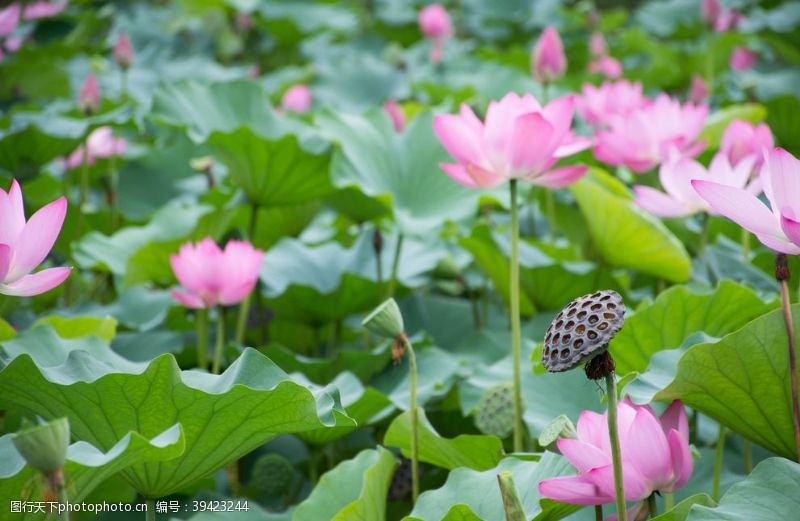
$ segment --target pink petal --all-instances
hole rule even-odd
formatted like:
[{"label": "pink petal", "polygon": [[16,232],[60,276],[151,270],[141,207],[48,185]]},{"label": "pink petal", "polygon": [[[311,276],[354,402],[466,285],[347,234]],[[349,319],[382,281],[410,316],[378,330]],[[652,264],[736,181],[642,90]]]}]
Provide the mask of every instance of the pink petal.
[{"label": "pink petal", "polygon": [[[623,460],[623,483],[625,499],[631,501],[638,501],[647,498],[653,491],[648,485],[646,479],[635,467]],[[613,465],[609,465],[594,469],[585,474],[586,479],[595,484],[599,490],[601,495],[615,497],[614,476]]]},{"label": "pink petal", "polygon": [[712,209],[730,219],[749,231],[757,235],[765,235],[780,239],[784,239],[776,218],[760,200],[745,190],[707,181],[693,180],[692,185],[701,197],[709,203]]},{"label": "pink petal", "polygon": [[634,465],[652,488],[659,488],[660,484],[667,483],[671,476],[670,448],[660,422],[651,411],[645,408],[638,408],[630,436],[624,448],[624,455],[626,460]]},{"label": "pink petal", "polygon": [[679,400],[677,400],[672,402],[668,408],[663,412],[660,418],[663,430],[666,434],[671,430],[676,430],[682,435],[685,440],[689,441],[689,433],[688,420],[683,403]]},{"label": "pink petal", "polygon": [[581,476],[568,476],[545,479],[539,482],[538,488],[540,496],[550,499],[566,503],[585,505],[596,505],[609,503],[614,501],[614,496],[605,495],[600,493],[598,489],[593,483]]},{"label": "pink petal", "polygon": [[552,101],[543,109],[542,113],[546,119],[553,127],[553,131],[549,145],[555,150],[560,146],[567,136],[571,126],[574,112],[574,101],[572,96],[566,96]]},{"label": "pink petal", "polygon": [[459,164],[440,163],[440,168],[450,177],[461,185],[471,188],[476,188],[477,184],[476,183],[469,174],[463,165]]},{"label": "pink petal", "polygon": [[554,153],[554,157],[561,158],[566,157],[591,148],[594,142],[591,138],[583,136],[569,134],[561,143]]},{"label": "pink petal", "polygon": [[610,449],[607,423],[604,415],[589,410],[581,412],[577,424],[577,435],[580,440],[600,448],[604,453],[609,453]]},{"label": "pink petal", "polygon": [[585,175],[589,168],[584,165],[569,165],[552,170],[542,175],[532,177],[527,179],[533,183],[533,184],[550,188],[561,188],[569,185],[575,182]]},{"label": "pink petal", "polygon": [[25,226],[25,219],[24,208],[21,189],[17,181],[14,179],[11,186],[7,194],[0,188],[0,224],[0,243],[13,245]]},{"label": "pink petal", "polygon": [[605,466],[611,464],[610,455],[602,451],[597,447],[580,440],[563,438],[556,441],[559,450],[576,469],[582,474],[587,472],[594,468]]},{"label": "pink petal", "polygon": [[800,222],[793,219],[785,216],[781,216],[781,227],[784,232],[789,239],[796,245],[800,246]]},{"label": "pink petal", "polygon": [[[704,179],[708,178],[706,169],[699,163],[691,159],[685,158],[677,160],[673,159],[662,164],[659,170],[659,179],[666,193],[690,207],[705,207],[706,203],[698,195],[692,186],[691,181],[695,179]],[[726,179],[725,184],[730,184]]]},{"label": "pink petal", "polygon": [[773,212],[782,214],[793,219],[800,219],[800,161],[795,158],[788,152],[781,148],[775,148],[769,153],[766,165],[769,172],[770,186],[774,203]]},{"label": "pink petal", "polygon": [[461,117],[450,114],[443,114],[435,117],[433,123],[434,131],[444,147],[451,156],[459,163],[480,162],[481,158],[481,143],[480,138],[470,123],[465,123]]},{"label": "pink petal", "polygon": [[206,306],[202,299],[192,294],[186,293],[173,289],[170,292],[173,297],[181,304],[188,308],[196,309],[205,308]]},{"label": "pink petal", "polygon": [[693,213],[677,200],[662,192],[648,186],[636,185],[633,189],[636,205],[648,212],[659,217],[681,217]]},{"label": "pink petal", "polygon": [[27,297],[37,295],[48,291],[54,288],[60,284],[68,277],[71,272],[71,268],[65,267],[58,267],[43,270],[31,275],[26,275],[12,283],[6,284],[0,283],[0,294],[23,297]]},{"label": "pink petal", "polygon": [[0,281],[4,280],[7,274],[10,267],[12,251],[9,245],[4,244],[0,244]]},{"label": "pink petal", "polygon": [[789,255],[800,255],[800,247],[788,240],[777,238],[767,235],[756,234],[757,238],[766,246],[774,251],[788,254]]},{"label": "pink petal", "polygon": [[63,224],[67,208],[67,198],[61,197],[38,210],[27,222],[14,245],[14,256],[13,263],[7,278],[15,280],[29,273],[45,259],[54,245]]},{"label": "pink petal", "polygon": [[667,492],[672,492],[681,488],[689,479],[693,471],[693,461],[691,451],[688,444],[688,439],[676,430],[670,430],[667,436],[668,443],[670,448],[670,456],[673,473],[676,480],[674,484],[670,487],[663,488],[662,491]]},{"label": "pink petal", "polygon": [[510,168],[521,176],[539,170],[544,163],[548,160],[556,148],[547,145],[552,140],[554,128],[540,113],[529,113],[520,116],[514,121],[508,143],[508,155]]},{"label": "pink petal", "polygon": [[495,187],[507,179],[504,176],[485,169],[477,165],[470,163],[468,163],[465,168],[467,173],[474,182],[477,187],[488,188]]}]

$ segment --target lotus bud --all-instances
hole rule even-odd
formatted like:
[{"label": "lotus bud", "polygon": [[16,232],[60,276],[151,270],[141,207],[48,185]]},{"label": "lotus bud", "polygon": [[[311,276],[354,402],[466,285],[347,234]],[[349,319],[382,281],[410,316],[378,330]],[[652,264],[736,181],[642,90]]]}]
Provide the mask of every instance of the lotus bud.
[{"label": "lotus bud", "polygon": [[89,115],[99,109],[101,98],[100,88],[97,77],[93,74],[90,73],[87,77],[80,91],[78,101],[78,105],[80,109],[84,114]]},{"label": "lotus bud", "polygon": [[49,422],[28,427],[12,435],[12,440],[17,450],[21,454],[28,464],[43,474],[48,475],[62,469],[66,460],[67,449],[69,445],[70,433],[68,418],[60,418]]},{"label": "lotus bud", "polygon": [[707,84],[700,75],[696,75],[692,76],[689,98],[692,103],[698,104],[702,104],[707,101],[709,93]]},{"label": "lotus bud", "polygon": [[401,132],[404,130],[406,122],[405,115],[401,106],[393,98],[384,103],[383,108],[390,118],[396,132]]},{"label": "lotus bud", "polygon": [[554,27],[548,26],[542,33],[534,49],[532,60],[532,67],[534,76],[540,83],[549,83],[558,79],[566,72],[567,62],[562,42],[558,32]]},{"label": "lotus bud", "polygon": [[113,56],[115,61],[121,68],[127,70],[132,64],[134,57],[134,51],[130,40],[126,33],[121,33],[119,36],[113,51]]},{"label": "lotus bud", "polygon": [[756,64],[758,57],[756,53],[744,47],[736,47],[730,55],[729,64],[732,70],[739,71],[750,69]]}]

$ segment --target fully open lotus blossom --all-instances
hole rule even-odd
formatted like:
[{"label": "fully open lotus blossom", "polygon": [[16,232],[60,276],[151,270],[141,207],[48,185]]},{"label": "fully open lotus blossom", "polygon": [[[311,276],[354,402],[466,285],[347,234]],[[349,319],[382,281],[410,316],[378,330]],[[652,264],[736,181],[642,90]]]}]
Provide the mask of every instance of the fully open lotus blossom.
[{"label": "fully open lotus blossom", "polygon": [[63,224],[67,208],[67,199],[62,197],[37,210],[26,223],[22,192],[18,182],[14,179],[8,193],[0,189],[0,294],[25,297],[43,293],[61,284],[70,274],[72,268],[64,267],[50,268],[31,274],[34,269],[45,260],[56,240]]},{"label": "fully open lotus blossom", "polygon": [[300,84],[292,86],[284,93],[281,104],[284,110],[299,113],[304,113],[310,111],[312,104],[312,95],[308,86]]},{"label": "fully open lotus blossom", "polygon": [[405,129],[406,119],[403,110],[394,98],[384,102],[383,108],[390,118],[396,132],[401,132]]},{"label": "fully open lotus blossom", "polygon": [[643,95],[641,83],[622,80],[615,82],[605,82],[598,87],[587,83],[583,85],[581,95],[576,98],[576,108],[583,119],[596,128],[606,127],[613,118],[624,116],[633,111],[643,107],[650,103],[649,99]]},{"label": "fully open lotus blossom", "polygon": [[736,47],[730,55],[729,64],[732,70],[739,71],[750,69],[757,63],[758,55],[754,52],[744,47]]},{"label": "fully open lotus blossom", "polygon": [[86,78],[79,92],[78,101],[79,108],[86,113],[90,113],[94,112],[99,108],[101,100],[101,96],[99,84],[97,77],[93,74],[90,73]]},{"label": "fully open lotus blossom", "polygon": [[532,59],[532,66],[533,74],[537,81],[544,83],[549,83],[554,81],[561,77],[566,71],[567,67],[567,61],[562,42],[558,32],[553,26],[547,26],[540,36],[534,48]]},{"label": "fully open lotus blossom", "polygon": [[597,159],[608,164],[617,166],[624,165],[638,173],[644,172],[670,158],[673,151],[678,151],[683,157],[694,157],[704,148],[705,144],[697,141],[706,119],[709,108],[705,105],[683,104],[662,93],[650,104],[622,116],[609,118],[609,128],[599,131],[596,136],[597,142],[593,153]]},{"label": "fully open lotus blossom", "polygon": [[610,56],[605,55],[597,58],[589,64],[588,69],[589,72],[594,74],[598,73],[609,79],[616,79],[620,77],[623,72],[621,63],[616,59]]},{"label": "fully open lotus blossom", "polygon": [[169,257],[175,274],[185,291],[171,290],[173,297],[186,307],[195,309],[212,307],[218,305],[231,305],[241,302],[251,293],[256,284],[264,252],[254,248],[250,242],[233,240],[229,241],[223,251],[212,239],[208,237],[196,244],[184,243],[178,253]]},{"label": "fully open lotus blossom", "polygon": [[445,148],[458,163],[441,165],[442,169],[454,180],[467,187],[493,187],[511,179],[523,179],[537,185],[553,188],[563,187],[579,179],[586,171],[586,166],[573,165],[552,169],[557,160],[590,147],[590,141],[574,136],[570,131],[574,104],[572,96],[556,99],[543,108],[533,96],[528,94],[521,97],[514,93],[508,93],[500,102],[492,101],[489,105],[484,123],[477,117],[468,105],[462,104],[459,115],[447,114],[436,116],[433,124],[435,132]]},{"label": "fully open lotus blossom", "polygon": [[765,154],[765,158],[760,174],[764,192],[769,202],[769,207],[749,191],[711,181],[697,180],[692,181],[692,185],[700,196],[716,211],[757,236],[762,243],[776,252],[796,255],[800,253],[800,161],[782,148],[775,148]]},{"label": "fully open lotus blossom", "polygon": [[[688,422],[682,402],[674,401],[659,418],[649,406],[638,406],[626,399],[618,405],[618,421],[623,471],[625,500],[641,501],[655,492],[673,492],[681,488],[689,479],[693,470],[693,462],[689,444]],[[558,439],[557,448],[578,471],[577,476],[551,478],[540,481],[538,488],[541,496],[552,500],[581,505],[600,505],[614,502],[615,490],[606,413],[601,414],[585,410],[579,417],[577,425],[577,439]]]},{"label": "fully open lotus blossom", "polygon": [[689,99],[692,103],[699,104],[707,103],[709,95],[708,86],[703,78],[698,75],[693,75],[690,88]]},{"label": "fully open lotus blossom", "polygon": [[113,50],[113,56],[118,65],[124,69],[128,69],[132,64],[134,57],[134,51],[130,40],[126,33],[122,32],[119,36]]},{"label": "fully open lotus blossom", "polygon": [[745,190],[754,195],[761,193],[761,183],[758,178],[752,179],[751,176],[757,156],[751,155],[744,158],[734,167],[725,153],[719,152],[714,157],[708,169],[693,159],[676,157],[674,161],[668,161],[661,165],[659,172],[659,180],[665,192],[646,186],[638,185],[633,187],[636,204],[648,212],[661,217],[680,217],[700,212],[713,212],[708,202],[698,195],[692,185],[693,180],[707,180]]},{"label": "fully open lotus blossom", "polygon": [[774,137],[769,127],[764,123],[757,125],[738,119],[732,121],[724,132],[721,141],[720,150],[727,155],[731,163],[735,165],[744,158],[753,155],[757,156],[756,168],[762,164],[765,151],[771,150],[774,146]]},{"label": "fully open lotus blossom", "polygon": [[121,155],[125,152],[127,144],[124,138],[115,138],[111,127],[100,127],[91,132],[86,141],[86,145],[81,145],[75,150],[70,155],[64,162],[65,168],[72,169],[78,167],[84,162],[84,153],[88,147],[88,156],[87,161],[90,166],[99,158],[107,158]]}]

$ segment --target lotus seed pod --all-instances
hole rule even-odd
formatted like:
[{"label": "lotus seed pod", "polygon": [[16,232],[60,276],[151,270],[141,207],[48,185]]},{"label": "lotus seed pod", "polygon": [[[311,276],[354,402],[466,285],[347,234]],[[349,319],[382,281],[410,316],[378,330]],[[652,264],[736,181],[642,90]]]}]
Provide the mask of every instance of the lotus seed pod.
[{"label": "lotus seed pod", "polygon": [[621,296],[613,290],[605,290],[577,298],[564,307],[552,321],[546,332],[542,354],[542,363],[549,372],[559,372],[572,369],[607,351],[608,343],[623,325],[625,308]]},{"label": "lotus seed pod", "polygon": [[502,383],[490,387],[479,400],[474,418],[475,426],[483,433],[504,438],[510,435],[514,427],[513,387],[512,383]]},{"label": "lotus seed pod", "polygon": [[250,485],[259,492],[268,497],[275,497],[280,496],[288,491],[294,479],[294,469],[291,463],[285,458],[277,454],[267,454],[259,457],[255,462],[252,471],[250,481]]},{"label": "lotus seed pod", "polygon": [[401,499],[409,495],[412,490],[412,483],[411,460],[401,456],[401,460],[394,473],[392,479],[388,492],[388,499],[393,501]]},{"label": "lotus seed pod", "polygon": [[31,467],[46,475],[61,469],[64,465],[70,437],[70,430],[68,418],[60,418],[49,422],[26,428],[12,435],[12,440],[17,450]]},{"label": "lotus seed pod", "polygon": [[577,434],[575,426],[569,418],[565,415],[560,415],[555,418],[543,428],[539,436],[538,441],[539,445],[543,447],[547,447],[554,443],[560,438],[577,439]]},{"label": "lotus seed pod", "polygon": [[375,334],[387,338],[395,339],[404,334],[404,323],[398,305],[394,299],[390,298],[382,303],[363,320],[362,325]]}]

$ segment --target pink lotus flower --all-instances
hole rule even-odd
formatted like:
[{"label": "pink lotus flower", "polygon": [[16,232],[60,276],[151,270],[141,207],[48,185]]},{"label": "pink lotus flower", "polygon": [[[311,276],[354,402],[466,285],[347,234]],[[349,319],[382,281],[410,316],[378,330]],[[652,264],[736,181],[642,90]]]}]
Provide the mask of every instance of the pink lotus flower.
[{"label": "pink lotus flower", "polygon": [[18,3],[14,3],[0,10],[0,37],[6,36],[10,34],[15,30],[20,20],[20,7]]},{"label": "pink lotus flower", "polygon": [[610,56],[602,56],[597,58],[589,64],[588,71],[593,74],[598,73],[609,79],[618,79],[622,74],[622,65],[618,60]]},{"label": "pink lotus flower", "polygon": [[65,0],[62,2],[39,1],[30,3],[25,5],[24,16],[25,20],[32,20],[50,17],[54,16],[62,12],[68,6],[69,2]]},{"label": "pink lotus flower", "polygon": [[101,97],[99,83],[97,78],[94,74],[90,73],[86,78],[79,93],[78,102],[79,108],[86,113],[91,113],[96,111],[100,107]]},{"label": "pink lotus flower", "polygon": [[69,169],[75,168],[83,164],[84,158],[84,152],[88,147],[88,154],[87,161],[90,166],[99,158],[107,158],[121,155],[125,152],[127,144],[124,138],[114,138],[112,128],[107,126],[97,128],[89,134],[85,145],[81,145],[75,150],[70,155],[64,162],[65,167]]},{"label": "pink lotus flower", "polygon": [[775,251],[790,254],[800,254],[800,162],[783,148],[775,148],[765,154],[765,160],[760,172],[760,177],[764,192],[769,202],[769,208],[754,195],[746,190],[710,181],[698,180],[692,181],[692,185],[700,196],[716,211],[757,236],[763,244]]},{"label": "pink lotus flower", "polygon": [[758,55],[754,52],[744,47],[736,47],[730,55],[729,64],[732,70],[739,71],[750,69],[757,63]]},{"label": "pink lotus flower", "polygon": [[427,38],[436,39],[441,39],[449,37],[452,33],[452,26],[449,14],[445,8],[439,4],[430,4],[420,10],[418,19],[420,30]]},{"label": "pink lotus flower", "polygon": [[468,187],[493,187],[511,179],[524,179],[534,184],[552,188],[563,187],[579,179],[586,171],[586,166],[573,165],[552,169],[557,160],[585,149],[591,145],[589,140],[576,137],[570,132],[574,104],[572,96],[556,99],[543,108],[530,93],[521,97],[514,93],[509,93],[499,102],[491,101],[483,123],[466,104],[462,104],[459,115],[446,114],[436,116],[433,123],[434,130],[444,147],[457,162],[456,164],[441,164],[442,169],[457,182]]},{"label": "pink lotus flower", "polygon": [[608,55],[608,47],[605,38],[601,32],[593,32],[590,37],[589,46],[590,54],[594,57],[600,57]]},{"label": "pink lotus flower", "polygon": [[390,118],[396,132],[401,132],[404,130],[406,122],[405,115],[402,109],[395,99],[390,99],[384,103],[383,108]]},{"label": "pink lotus flower", "polygon": [[124,32],[120,34],[113,50],[113,55],[114,59],[121,68],[128,69],[132,64],[134,57],[134,51],[130,40],[126,33]]},{"label": "pink lotus flower", "polygon": [[698,75],[693,75],[690,88],[689,99],[692,103],[698,104],[702,104],[707,102],[709,94],[707,85],[703,78]]},{"label": "pink lotus flower", "polygon": [[229,240],[223,252],[212,239],[207,237],[195,245],[191,243],[182,244],[178,254],[170,256],[171,264],[176,277],[186,291],[172,290],[172,296],[187,308],[206,308],[218,305],[232,305],[240,302],[250,294],[256,285],[264,252],[253,247],[248,241]]},{"label": "pink lotus flower", "polygon": [[537,81],[544,83],[549,83],[558,79],[566,72],[567,62],[562,42],[556,28],[549,26],[544,29],[535,46],[532,57],[532,66],[533,74]]},{"label": "pink lotus flower", "polygon": [[587,83],[583,85],[582,94],[576,98],[576,107],[582,118],[595,127],[600,128],[608,126],[611,120],[628,114],[649,104],[650,100],[642,94],[642,84],[637,82],[633,83],[624,80],[615,82],[604,82],[599,88]]},{"label": "pink lotus flower", "polygon": [[611,165],[624,165],[638,173],[644,172],[668,159],[675,149],[684,157],[694,157],[704,148],[705,144],[696,142],[704,125],[708,112],[708,106],[688,103],[681,105],[679,101],[671,99],[665,94],[661,94],[651,104],[633,111],[623,116],[611,118],[609,128],[597,132],[597,144],[594,150],[596,159]]},{"label": "pink lotus flower", "polygon": [[661,165],[659,173],[660,182],[666,193],[647,186],[638,185],[633,187],[636,204],[644,210],[661,217],[680,217],[700,212],[714,213],[711,207],[695,190],[692,185],[693,180],[705,180],[745,190],[754,195],[761,193],[761,183],[759,179],[750,179],[756,159],[755,155],[747,156],[734,167],[725,153],[721,152],[715,155],[708,169],[692,159],[676,157],[673,161],[668,161]]},{"label": "pink lotus flower", "polygon": [[701,4],[701,17],[710,24],[716,32],[725,32],[736,28],[743,19],[743,16],[737,11],[724,8],[718,0],[703,0]]},{"label": "pink lotus flower", "polygon": [[72,268],[64,267],[50,268],[31,274],[34,269],[45,260],[56,240],[63,224],[67,208],[67,199],[62,197],[37,210],[26,223],[21,188],[15,179],[7,193],[0,188],[0,294],[25,297],[43,293],[61,284],[70,274]]},{"label": "pink lotus flower", "polygon": [[312,101],[312,95],[310,89],[305,85],[299,84],[291,87],[285,92],[282,98],[282,106],[284,110],[299,113],[303,113],[307,112],[311,109]]},{"label": "pink lotus flower", "polygon": [[[693,462],[689,444],[689,432],[687,418],[681,401],[673,402],[659,418],[649,406],[636,406],[627,399],[619,403],[618,416],[625,496],[626,500],[641,501],[654,492],[673,492],[679,489],[687,482],[693,471]],[[540,481],[538,488],[542,497],[567,503],[586,505],[598,505],[615,502],[614,480],[606,413],[602,415],[591,411],[585,411],[580,415],[577,425],[577,439],[558,439],[557,448],[578,471],[577,476],[551,478]]]},{"label": "pink lotus flower", "polygon": [[726,154],[733,166],[746,157],[754,155],[758,158],[755,167],[759,167],[763,163],[764,152],[771,150],[774,146],[774,139],[770,128],[764,123],[757,125],[741,120],[733,120],[726,129],[722,137],[720,150]]}]

